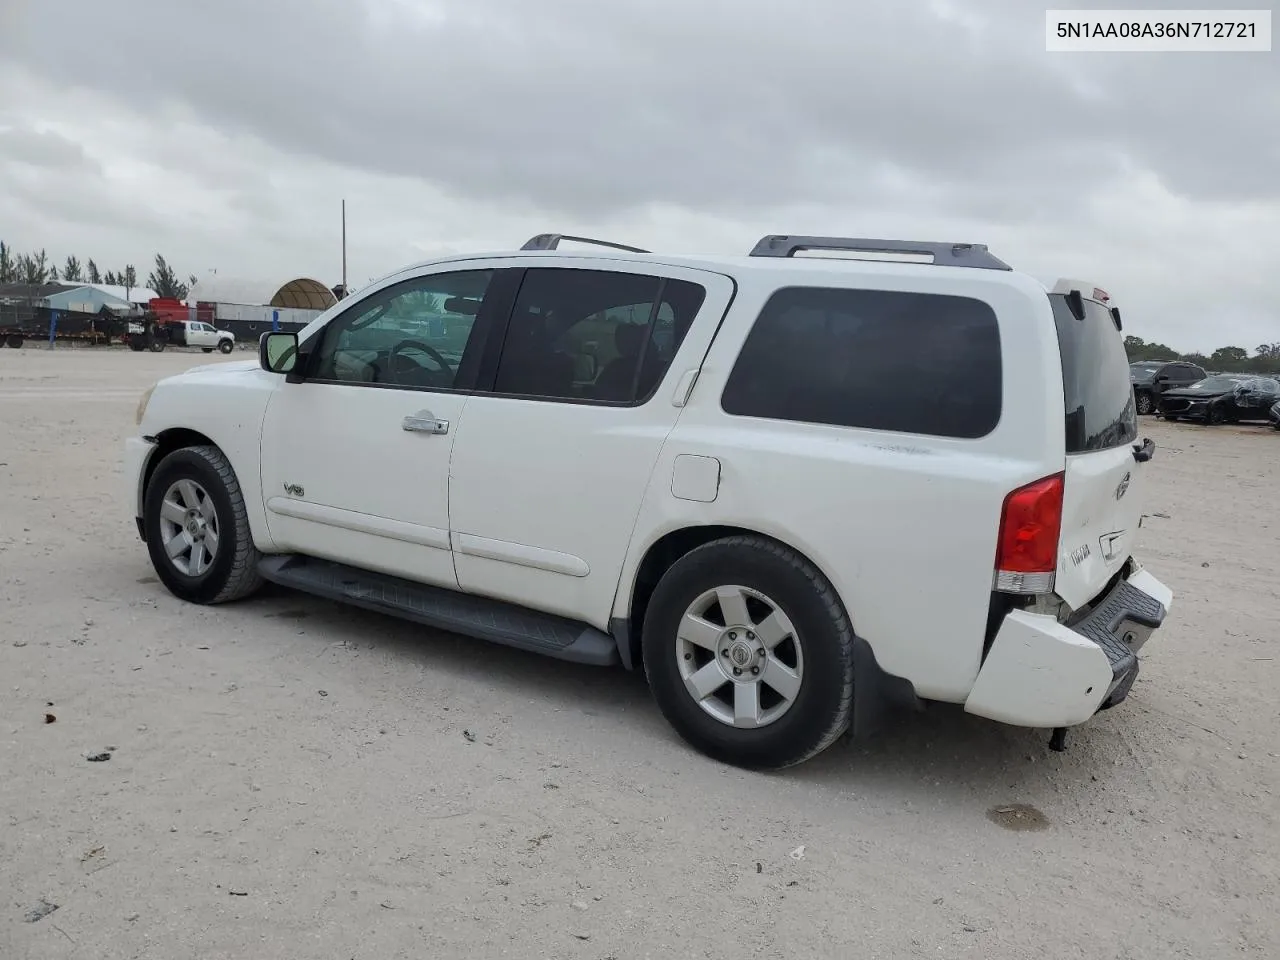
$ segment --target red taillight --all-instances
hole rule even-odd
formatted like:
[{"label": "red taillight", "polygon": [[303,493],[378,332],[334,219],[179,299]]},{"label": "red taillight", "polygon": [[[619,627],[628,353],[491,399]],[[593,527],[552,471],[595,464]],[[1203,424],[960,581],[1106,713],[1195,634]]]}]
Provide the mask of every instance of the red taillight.
[{"label": "red taillight", "polygon": [[996,589],[1016,593],[1039,593],[1052,591],[1062,522],[1064,478],[1061,473],[1019,488],[1008,495],[1003,506],[997,546],[996,567]]}]

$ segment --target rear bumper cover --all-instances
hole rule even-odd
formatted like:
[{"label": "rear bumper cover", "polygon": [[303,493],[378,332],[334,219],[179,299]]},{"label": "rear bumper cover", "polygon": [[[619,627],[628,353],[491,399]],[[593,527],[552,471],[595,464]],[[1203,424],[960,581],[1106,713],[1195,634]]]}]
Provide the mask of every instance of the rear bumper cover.
[{"label": "rear bumper cover", "polygon": [[1172,590],[1141,568],[1120,581],[1084,615],[1065,624],[1050,616],[1014,610],[1005,617],[965,704],[966,712],[1015,725],[1041,728],[1070,726],[1086,721],[1098,711],[1124,700],[1138,671],[1138,652],[1163,622],[1172,604]]}]

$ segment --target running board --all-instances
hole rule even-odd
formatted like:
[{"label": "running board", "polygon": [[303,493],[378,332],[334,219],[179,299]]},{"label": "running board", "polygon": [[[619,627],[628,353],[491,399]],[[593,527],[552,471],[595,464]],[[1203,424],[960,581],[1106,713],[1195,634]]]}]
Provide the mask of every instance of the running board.
[{"label": "running board", "polygon": [[274,555],[261,558],[258,571],[268,581],[310,594],[394,616],[409,621],[572,662],[609,667],[620,662],[615,639],[588,624],[534,611],[509,603],[432,586],[302,555]]}]

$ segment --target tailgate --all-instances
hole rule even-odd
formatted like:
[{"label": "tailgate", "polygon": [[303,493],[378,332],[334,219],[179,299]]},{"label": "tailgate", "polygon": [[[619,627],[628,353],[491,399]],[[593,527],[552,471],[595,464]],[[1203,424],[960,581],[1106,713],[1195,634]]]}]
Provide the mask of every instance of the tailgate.
[{"label": "tailgate", "polygon": [[1108,294],[1091,284],[1063,279],[1050,297],[1061,354],[1065,408],[1065,475],[1055,592],[1075,610],[1095,599],[1130,556],[1141,516],[1149,452],[1138,463],[1136,407],[1118,311],[1108,306]]},{"label": "tailgate", "polygon": [[1135,462],[1132,445],[1126,444],[1110,449],[1067,457],[1066,464],[1060,549],[1055,592],[1075,610],[1094,600],[1130,557],[1140,521],[1145,492],[1147,464]]}]

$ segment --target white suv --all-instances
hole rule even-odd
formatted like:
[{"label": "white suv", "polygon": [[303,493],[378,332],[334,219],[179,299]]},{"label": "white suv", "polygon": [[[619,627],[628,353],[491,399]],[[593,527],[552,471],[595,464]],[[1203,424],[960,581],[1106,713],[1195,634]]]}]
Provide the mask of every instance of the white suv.
[{"label": "white suv", "polygon": [[946,701],[1001,722],[1062,732],[1126,697],[1138,668],[1137,652],[1171,607],[1171,592],[1132,557],[1154,445],[1137,441],[1135,407],[1117,311],[1094,285],[1065,281],[1051,291],[996,259],[982,245],[771,236],[746,257],[671,257],[605,243],[603,253],[559,250],[560,235],[540,235],[517,252],[451,257],[400,270],[332,307],[299,333],[265,333],[257,361],[214,364],[163,380],[144,395],[127,449],[128,496],[158,575],[177,597],[206,605],[245,597],[266,581],[564,660],[645,670],[659,707],[682,737],[712,757],[748,767],[781,767],[813,757],[847,730],[865,731],[888,705]]}]

